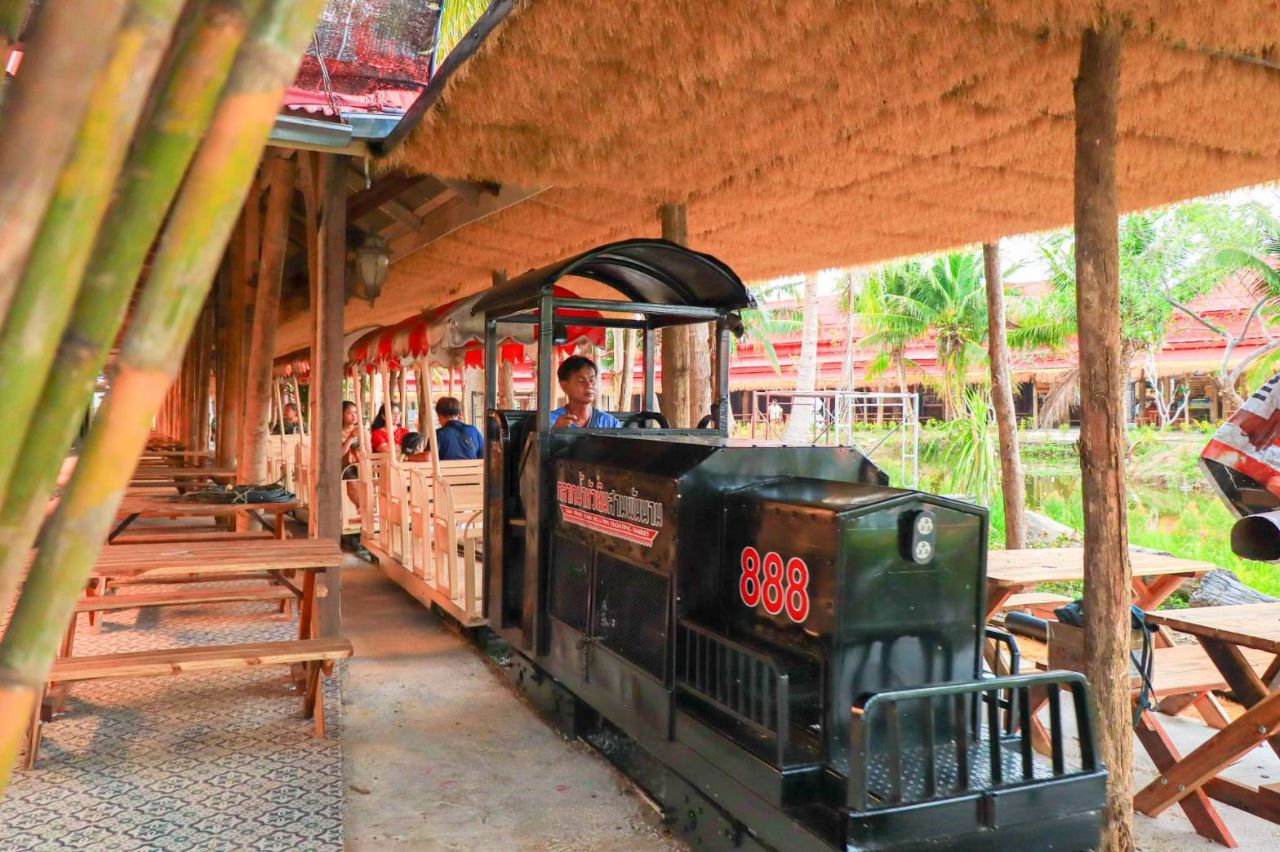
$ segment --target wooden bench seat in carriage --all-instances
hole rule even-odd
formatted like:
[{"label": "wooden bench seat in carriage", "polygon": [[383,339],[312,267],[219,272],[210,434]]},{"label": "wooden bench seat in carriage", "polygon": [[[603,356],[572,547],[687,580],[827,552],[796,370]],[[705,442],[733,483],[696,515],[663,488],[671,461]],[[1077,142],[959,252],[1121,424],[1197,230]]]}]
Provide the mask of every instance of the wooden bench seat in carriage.
[{"label": "wooden bench seat in carriage", "polygon": [[[323,698],[320,677],[336,660],[351,657],[353,650],[350,641],[344,638],[292,640],[217,646],[197,646],[57,659],[51,668],[45,696],[54,688],[65,688],[75,683],[92,681],[129,679],[244,669],[268,665],[305,665],[306,671],[303,711],[305,718],[313,719],[317,736],[324,735]],[[41,718],[45,700],[43,695],[29,724],[24,768],[31,768],[37,759],[44,722]]]},{"label": "wooden bench seat in carriage", "polygon": [[[419,576],[434,581],[435,499],[435,478],[431,463],[415,463],[408,471],[408,494],[410,525],[412,533],[410,537],[410,554],[413,572]],[[456,490],[452,497],[454,523],[465,525],[470,521],[474,512],[483,507],[484,464],[482,460],[439,462],[441,478]]]},{"label": "wooden bench seat in carriage", "polygon": [[483,536],[483,462],[454,462],[453,464],[474,466],[454,469],[449,475],[443,471],[433,484],[433,558],[438,589],[469,615],[482,616],[482,567],[478,557],[478,545]]}]

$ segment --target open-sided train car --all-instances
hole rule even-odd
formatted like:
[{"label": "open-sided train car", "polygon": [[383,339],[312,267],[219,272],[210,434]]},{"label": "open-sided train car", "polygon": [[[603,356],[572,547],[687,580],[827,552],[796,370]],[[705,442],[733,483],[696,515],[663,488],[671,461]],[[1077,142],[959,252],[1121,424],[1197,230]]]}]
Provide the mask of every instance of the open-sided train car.
[{"label": "open-sided train car", "polygon": [[[752,298],[734,272],[714,258],[660,240],[632,240],[601,247],[522,276],[478,298],[472,310],[485,319],[488,364],[509,325],[534,325],[546,341],[568,317],[597,311],[601,326],[634,329],[643,337],[644,412],[616,412],[623,429],[552,428],[552,349],[538,354],[536,411],[498,408],[496,377],[487,375],[484,567],[490,627],[512,645],[518,681],[542,706],[626,767],[665,808],[673,828],[701,848],[831,849],[936,848],[1086,849],[1097,844],[1106,777],[1094,751],[1087,686],[1077,674],[1060,673],[992,678],[983,674],[986,510],[888,484],[886,475],[853,449],[731,446],[728,440],[727,346]],[[669,428],[656,406],[655,335],[661,327],[690,323],[714,325],[716,345],[712,410],[697,429]],[[553,288],[565,277],[587,278],[616,292],[616,300],[558,298]],[[1048,695],[1048,757],[1032,752],[1032,694]],[[1068,756],[1066,730],[1073,725],[1080,748]]]}]

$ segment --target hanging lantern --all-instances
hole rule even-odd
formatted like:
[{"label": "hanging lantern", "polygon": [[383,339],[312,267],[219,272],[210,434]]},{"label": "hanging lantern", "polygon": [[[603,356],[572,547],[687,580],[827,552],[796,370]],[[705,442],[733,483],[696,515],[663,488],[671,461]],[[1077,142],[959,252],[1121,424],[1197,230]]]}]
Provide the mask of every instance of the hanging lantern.
[{"label": "hanging lantern", "polygon": [[368,234],[362,243],[356,250],[354,269],[354,285],[355,295],[367,300],[371,306],[380,294],[387,276],[391,252],[386,240],[375,234]]}]

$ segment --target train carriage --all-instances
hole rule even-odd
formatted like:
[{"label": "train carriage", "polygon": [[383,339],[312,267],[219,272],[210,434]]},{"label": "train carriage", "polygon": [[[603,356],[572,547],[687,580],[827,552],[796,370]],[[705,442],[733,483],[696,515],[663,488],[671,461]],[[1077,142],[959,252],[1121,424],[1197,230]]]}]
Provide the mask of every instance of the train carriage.
[{"label": "train carriage", "polygon": [[[547,341],[568,321],[637,330],[643,339],[643,411],[615,412],[623,429],[551,428],[553,347],[539,347],[535,411],[498,408],[494,370],[486,378],[484,575],[489,626],[512,645],[519,682],[537,701],[631,772],[664,807],[674,828],[701,848],[844,849],[993,848],[1085,849],[1097,845],[1106,776],[1094,752],[1087,685],[1074,673],[992,677],[983,672],[986,511],[969,504],[890,487],[886,475],[853,448],[735,446],[728,439],[728,342],[753,300],[737,276],[717,259],[659,240],[632,240],[604,246],[529,273],[484,294],[471,307],[484,324],[488,364],[510,326],[534,326]],[[697,428],[672,428],[656,409],[656,333],[678,323],[714,328],[713,406]],[[614,294],[610,299],[564,298],[557,283],[571,277],[591,280]],[[1040,695],[1048,697],[1048,727],[1028,713]],[[1072,728],[1080,747],[1068,754],[1067,728]]]}]

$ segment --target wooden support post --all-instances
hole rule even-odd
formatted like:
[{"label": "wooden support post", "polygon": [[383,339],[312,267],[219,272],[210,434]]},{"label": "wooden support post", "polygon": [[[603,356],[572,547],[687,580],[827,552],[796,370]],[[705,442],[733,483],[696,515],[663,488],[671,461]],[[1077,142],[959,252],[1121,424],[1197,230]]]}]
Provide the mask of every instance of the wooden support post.
[{"label": "wooden support post", "polygon": [[248,454],[250,425],[246,417],[249,404],[249,375],[248,371],[249,349],[254,336],[255,313],[261,232],[261,199],[258,182],[254,181],[242,212],[243,229],[241,242],[238,246],[239,255],[232,260],[240,267],[243,284],[244,305],[239,348],[237,352],[239,377],[238,422],[236,453],[238,473]]},{"label": "wooden support post", "polygon": [[1079,327],[1081,416],[1080,453],[1083,489],[1087,672],[1097,707],[1100,755],[1109,772],[1102,848],[1116,852],[1134,849],[1132,825],[1133,801],[1132,708],[1128,673],[1131,567],[1128,560],[1124,469],[1125,445],[1123,400],[1125,371],[1120,332],[1116,158],[1121,31],[1117,22],[1105,20],[1083,33],[1078,73],[1074,83],[1075,129],[1074,209],[1076,242],[1077,316],[1090,318]]},{"label": "wooden support post", "polygon": [[266,170],[269,186],[269,199],[262,230],[262,244],[247,374],[244,454],[238,461],[237,478],[240,483],[263,484],[267,482],[267,446],[269,439],[269,413],[271,402],[272,378],[271,374],[289,225],[289,216],[295,176],[294,160],[273,155],[267,157]]},{"label": "wooden support post", "polygon": [[[316,297],[312,307],[313,329],[311,392],[313,397],[312,474],[315,484],[315,499],[309,509],[314,520],[313,534],[319,538],[338,539],[342,533],[340,448],[342,431],[343,321],[346,260],[346,226],[345,159],[339,155],[319,154],[316,180],[317,224],[318,235]],[[320,614],[320,632],[322,636],[336,636],[340,631],[341,612],[340,573],[338,569],[327,569],[325,578],[327,591]],[[366,440],[361,447],[367,451]]]},{"label": "wooden support post", "polygon": [[[686,428],[695,425],[696,419],[689,421],[693,410],[693,401],[690,396],[694,344],[690,326],[678,325],[662,329],[661,334],[662,391],[661,398],[661,408],[671,427]],[[687,211],[685,204],[666,203],[659,208],[662,238],[682,246],[688,244]]]},{"label": "wooden support post", "polygon": [[218,467],[235,468],[238,457],[244,379],[242,354],[244,342],[247,290],[243,264],[240,260],[243,250],[245,226],[242,220],[234,232],[224,261],[229,291],[225,333],[226,350],[223,354],[223,386],[220,390],[218,429]]},{"label": "wooden support post", "polygon": [[[215,330],[212,301],[206,310],[203,318],[205,343],[202,348],[196,400],[196,445],[193,449],[203,452],[209,450],[210,432],[210,382]],[[200,466],[208,463],[202,458],[198,458],[195,463]]]},{"label": "wooden support post", "polygon": [[1006,548],[1019,549],[1026,547],[1025,512],[1025,483],[1020,454],[1013,397],[1011,361],[1006,329],[1004,298],[998,244],[984,243],[983,248],[988,316],[988,333],[989,360],[992,383],[991,395],[998,429]]}]

